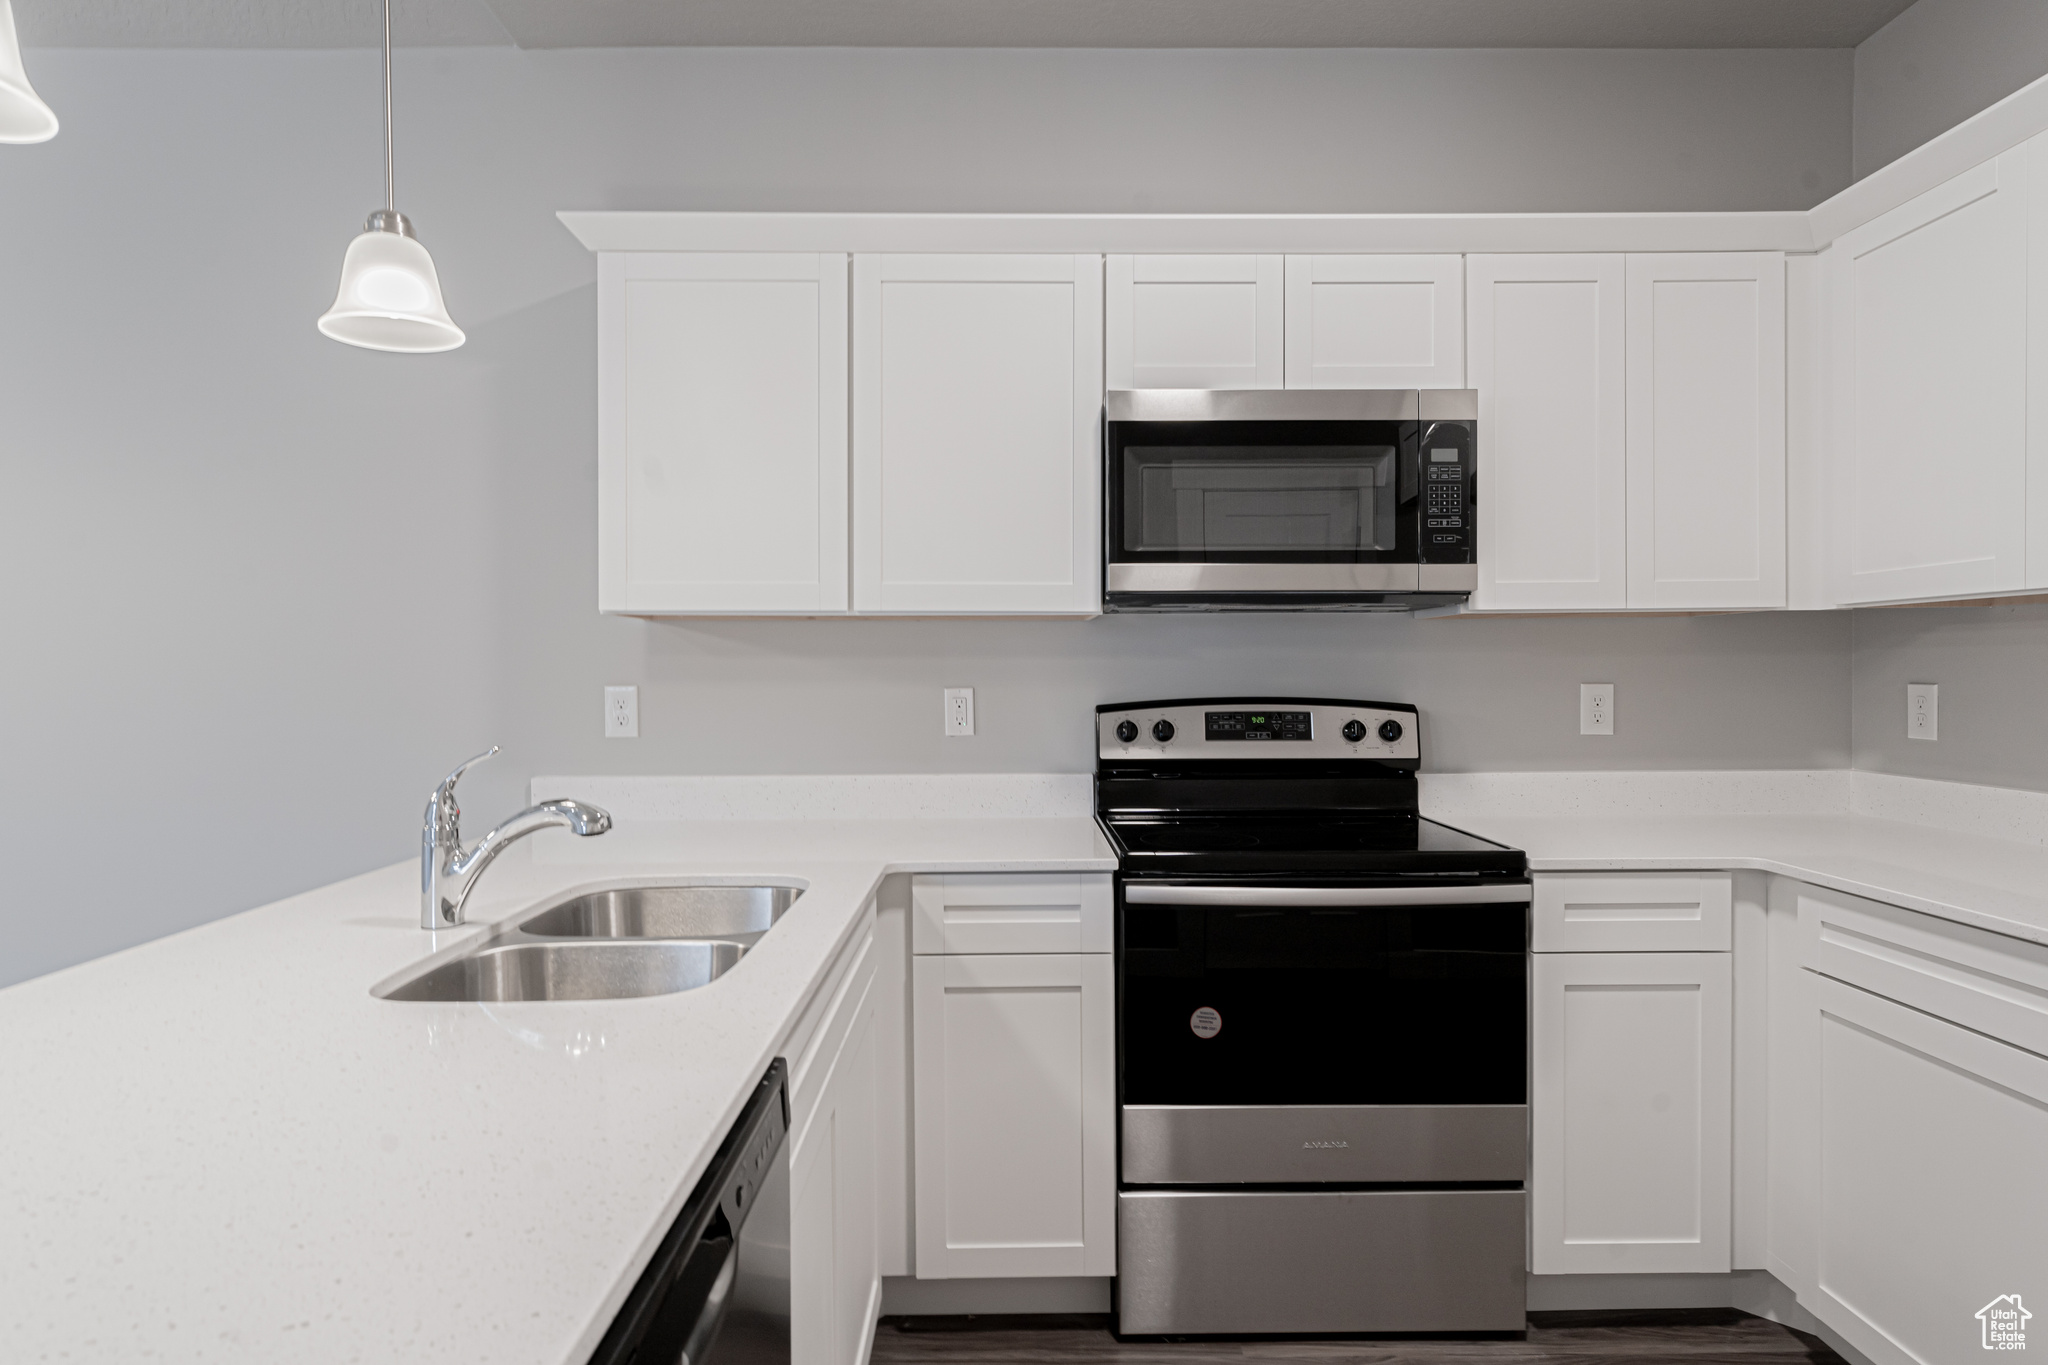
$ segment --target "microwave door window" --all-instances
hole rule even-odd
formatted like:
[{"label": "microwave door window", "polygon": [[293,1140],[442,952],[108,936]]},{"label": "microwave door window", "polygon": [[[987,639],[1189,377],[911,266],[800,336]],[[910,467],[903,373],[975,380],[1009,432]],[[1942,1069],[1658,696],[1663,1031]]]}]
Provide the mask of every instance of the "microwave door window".
[{"label": "microwave door window", "polygon": [[1197,554],[1253,554],[1285,558],[1291,553],[1383,551],[1395,549],[1398,486],[1393,447],[1326,448],[1309,458],[1294,450],[1151,448],[1126,449],[1125,548],[1138,552]]}]

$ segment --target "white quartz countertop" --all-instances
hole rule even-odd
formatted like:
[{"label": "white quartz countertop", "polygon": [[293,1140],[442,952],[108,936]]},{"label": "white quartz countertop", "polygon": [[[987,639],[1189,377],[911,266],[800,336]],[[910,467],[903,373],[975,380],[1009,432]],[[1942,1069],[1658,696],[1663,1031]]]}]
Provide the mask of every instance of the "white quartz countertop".
[{"label": "white quartz countertop", "polygon": [[1853,814],[1545,816],[1446,813],[1437,817],[1468,831],[1525,850],[1532,872],[1704,869],[1751,869],[1783,875],[2039,943],[2048,943],[2048,850],[2041,845]]},{"label": "white quartz countertop", "polygon": [[[585,1359],[884,874],[904,870],[1111,870],[1115,863],[1089,818],[621,822],[609,836],[581,841],[552,830],[511,849],[481,880],[462,929],[436,933],[417,928],[418,866],[410,861],[0,991],[0,1357],[7,1361],[448,1362],[561,1365]],[[371,987],[513,914],[574,890],[680,877],[804,882],[806,891],[760,945],[726,976],[696,991],[639,1000],[498,1005],[401,1003],[373,998]]]}]

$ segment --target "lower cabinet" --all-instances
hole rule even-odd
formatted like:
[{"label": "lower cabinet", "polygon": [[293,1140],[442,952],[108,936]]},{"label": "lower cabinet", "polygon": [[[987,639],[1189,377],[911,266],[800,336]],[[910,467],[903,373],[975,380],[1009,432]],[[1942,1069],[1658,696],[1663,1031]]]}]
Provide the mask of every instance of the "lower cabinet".
[{"label": "lower cabinet", "polygon": [[1774,1268],[1793,1285],[1804,1305],[1879,1365],[1956,1361],[2016,1347],[1996,1335],[2010,1326],[2037,1337],[2017,1314],[2048,1311],[2048,1084],[2048,948],[1781,878],[1773,887],[1772,908],[1797,914],[1798,967],[1782,976],[1790,1021],[1778,1049],[1795,1083],[1776,1093],[1774,1168],[1787,1172],[1777,1203],[1788,1225],[1773,1232]]},{"label": "lower cabinet", "polygon": [[1531,1270],[1537,1273],[1724,1272],[1731,1268],[1731,961],[1728,952],[1538,952],[1533,959],[1533,1132],[1531,1188]]},{"label": "lower cabinet", "polygon": [[854,1365],[865,1360],[880,1307],[881,1282],[877,1246],[875,959],[871,934],[855,947],[825,1016],[808,1039],[792,1084],[791,1221],[792,1362],[796,1365]]},{"label": "lower cabinet", "polygon": [[1115,1271],[1114,970],[1108,953],[918,955],[912,961],[915,1265],[919,1278],[1055,1276],[1107,1276]]}]

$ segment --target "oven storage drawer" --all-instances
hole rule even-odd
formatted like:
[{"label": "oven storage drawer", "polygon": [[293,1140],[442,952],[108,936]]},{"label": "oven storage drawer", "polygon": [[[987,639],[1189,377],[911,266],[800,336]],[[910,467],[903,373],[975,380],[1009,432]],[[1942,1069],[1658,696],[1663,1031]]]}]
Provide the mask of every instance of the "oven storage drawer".
[{"label": "oven storage drawer", "polygon": [[1128,1335],[1293,1333],[1522,1331],[1526,1328],[1525,1195],[1521,1190],[1426,1190],[1213,1192],[1144,1190],[1119,1194],[1118,1331]]},{"label": "oven storage drawer", "polygon": [[915,955],[970,954],[1109,953],[1113,945],[1113,891],[1110,873],[1097,873],[922,874],[912,877],[912,948]]},{"label": "oven storage drawer", "polygon": [[1528,1108],[1523,1105],[1317,1105],[1225,1106],[1125,1105],[1122,1111],[1121,1180],[1128,1185],[1214,1184],[1522,1182],[1528,1167]]}]

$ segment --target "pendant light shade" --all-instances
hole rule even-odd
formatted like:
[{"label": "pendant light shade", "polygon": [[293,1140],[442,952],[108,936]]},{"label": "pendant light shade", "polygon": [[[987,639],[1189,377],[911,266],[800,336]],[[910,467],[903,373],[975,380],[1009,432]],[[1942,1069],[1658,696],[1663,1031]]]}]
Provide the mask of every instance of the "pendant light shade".
[{"label": "pendant light shade", "polygon": [[382,209],[372,214],[365,228],[348,246],[335,303],[316,323],[322,334],[347,344],[383,351],[421,353],[451,350],[463,345],[466,336],[447,313],[432,258],[414,237],[404,215]]},{"label": "pendant light shade", "polygon": [[390,0],[384,0],[383,60],[387,207],[371,213],[364,229],[347,248],[335,302],[316,322],[321,334],[349,345],[390,352],[427,353],[452,350],[464,344],[465,335],[448,314],[432,258],[415,237],[410,221],[395,209],[392,148]]},{"label": "pendant light shade", "polygon": [[35,93],[25,74],[11,9],[11,0],[0,0],[0,143],[33,143],[45,141],[55,136],[59,126],[55,114]]}]

